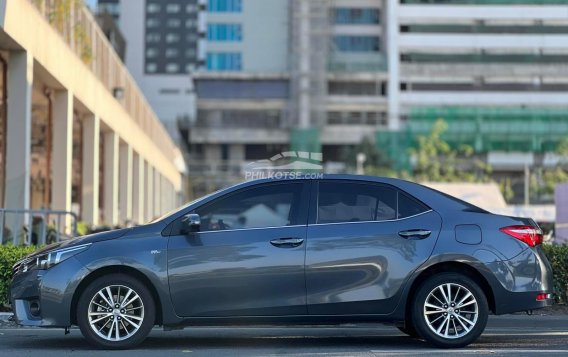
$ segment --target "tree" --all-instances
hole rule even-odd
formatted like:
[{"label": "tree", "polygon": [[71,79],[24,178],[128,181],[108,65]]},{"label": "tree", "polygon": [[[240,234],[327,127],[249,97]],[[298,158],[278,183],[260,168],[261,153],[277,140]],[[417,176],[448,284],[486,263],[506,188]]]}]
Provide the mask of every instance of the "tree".
[{"label": "tree", "polygon": [[568,162],[568,138],[566,138],[557,145],[555,152],[559,159],[555,166],[551,168],[540,167],[533,170],[530,177],[530,187],[531,197],[534,199],[538,199],[543,197],[548,198],[552,197],[554,194],[556,186],[560,183],[568,182],[568,172],[566,169]]},{"label": "tree", "polygon": [[366,157],[364,165],[364,171],[366,175],[381,176],[387,176],[392,177],[398,175],[392,168],[392,161],[381,151],[377,147],[367,136],[359,144],[354,147],[347,147],[343,153],[344,160],[350,170],[355,171],[357,160],[356,158],[359,153],[363,153]]},{"label": "tree", "polygon": [[480,160],[472,158],[473,152],[473,148],[468,145],[461,145],[457,149],[453,149],[442,137],[449,127],[443,119],[438,119],[433,126],[431,132],[426,136],[418,136],[418,147],[410,149],[410,153],[415,161],[413,179],[417,181],[426,182],[491,182],[490,176],[492,169],[490,165],[485,163]]}]

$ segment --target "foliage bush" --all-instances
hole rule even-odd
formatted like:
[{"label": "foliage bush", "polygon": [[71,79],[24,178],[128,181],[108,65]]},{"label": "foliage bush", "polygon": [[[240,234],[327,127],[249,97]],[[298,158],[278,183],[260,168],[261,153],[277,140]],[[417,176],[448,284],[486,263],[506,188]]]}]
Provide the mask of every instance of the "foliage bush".
[{"label": "foliage bush", "polygon": [[545,253],[552,266],[554,277],[554,294],[558,302],[568,303],[568,245],[550,245],[546,244],[542,246]]},{"label": "foliage bush", "polygon": [[22,246],[4,245],[0,245],[0,309],[8,303],[8,292],[12,274],[12,268],[14,264],[25,256],[37,250],[35,246]]}]

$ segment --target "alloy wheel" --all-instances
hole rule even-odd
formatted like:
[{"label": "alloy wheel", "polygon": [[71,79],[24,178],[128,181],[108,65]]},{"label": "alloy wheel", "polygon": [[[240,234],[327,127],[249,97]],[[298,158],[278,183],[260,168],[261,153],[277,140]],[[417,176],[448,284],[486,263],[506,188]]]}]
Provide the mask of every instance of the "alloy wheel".
[{"label": "alloy wheel", "polygon": [[99,290],[92,298],[89,304],[88,313],[88,321],[91,328],[98,336],[108,341],[122,341],[127,339],[134,335],[140,328],[144,319],[144,305],[139,295],[131,288],[121,285],[109,285]]},{"label": "alloy wheel", "polygon": [[424,304],[423,312],[425,320],[428,326],[437,336],[448,339],[456,339],[467,335],[475,326],[477,322],[479,314],[479,307],[476,299],[472,292],[462,285],[454,283],[445,283],[434,288],[428,295]]}]

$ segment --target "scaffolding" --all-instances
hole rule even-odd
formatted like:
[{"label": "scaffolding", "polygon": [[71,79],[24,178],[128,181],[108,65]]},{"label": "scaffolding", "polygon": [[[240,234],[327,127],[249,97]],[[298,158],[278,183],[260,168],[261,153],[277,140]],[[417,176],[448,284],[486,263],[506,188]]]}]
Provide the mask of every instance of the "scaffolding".
[{"label": "scaffolding", "polygon": [[441,137],[451,146],[456,148],[462,145],[468,145],[477,153],[485,153],[493,151],[546,153],[555,151],[562,140],[568,138],[568,108],[544,108],[470,107],[423,107],[411,109],[405,129],[395,132],[377,132],[376,141],[379,149],[387,153],[398,169],[408,169],[410,164],[408,149],[416,147],[418,137],[428,135],[437,120],[443,120],[447,125],[447,129]]}]

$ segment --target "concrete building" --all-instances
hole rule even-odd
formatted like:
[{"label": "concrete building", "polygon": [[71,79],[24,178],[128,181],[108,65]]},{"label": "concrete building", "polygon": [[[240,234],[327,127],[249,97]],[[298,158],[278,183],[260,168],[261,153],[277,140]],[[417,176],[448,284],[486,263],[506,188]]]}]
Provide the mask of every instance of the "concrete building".
[{"label": "concrete building", "polygon": [[408,158],[399,154],[414,144],[417,136],[427,133],[438,118],[444,119],[449,125],[447,140],[454,145],[469,144],[478,156],[492,165],[497,176],[517,178],[515,185],[522,188],[524,167],[553,165],[558,161],[553,153],[558,143],[568,135],[568,25],[568,4],[557,1],[528,1],[524,0],[490,1],[437,1],[403,0],[389,2],[389,81],[389,111],[393,119],[391,127],[399,132],[379,133],[379,145],[388,149],[399,166],[408,165]]},{"label": "concrete building", "polygon": [[383,2],[375,0],[340,1],[318,0],[209,0],[203,17],[207,34],[199,49],[206,59],[205,66],[192,76],[195,83],[197,96],[197,118],[186,134],[190,145],[190,172],[193,188],[196,195],[242,179],[242,165],[255,160],[264,159],[287,149],[322,152],[326,161],[341,161],[343,147],[358,144],[366,136],[374,138],[374,132],[388,128],[386,87],[388,77],[387,70]]},{"label": "concrete building", "polygon": [[240,180],[243,163],[266,158],[283,150],[321,151],[325,162],[342,161],[342,151],[368,137],[391,158],[397,168],[412,169],[408,149],[416,144],[417,137],[428,133],[437,119],[442,118],[450,125],[445,138],[453,145],[470,144],[478,158],[492,164],[496,177],[512,177],[514,190],[522,192],[524,167],[553,165],[558,161],[553,152],[560,141],[568,135],[568,106],[565,101],[568,88],[568,5],[557,1],[500,0],[496,1],[474,0],[210,0],[203,17],[207,34],[199,49],[206,59],[206,66],[194,75],[197,97],[197,119],[187,134],[192,150],[190,172],[212,189],[222,184],[227,176]]},{"label": "concrete building", "polygon": [[80,3],[56,8],[52,2],[17,0],[1,0],[0,5],[0,75],[2,106],[0,113],[0,207],[12,209],[46,209],[78,212],[81,220],[93,225],[106,224],[143,223],[175,207],[180,202],[181,176],[184,166],[180,152],[150,107],[142,93],[102,32],[92,14]]},{"label": "concrete building", "polygon": [[203,61],[197,50],[200,34],[205,32],[200,26],[198,14],[200,9],[199,0],[154,0],[140,1],[98,0],[98,12],[107,11],[115,16],[128,45],[125,64],[140,87],[151,106],[176,142],[179,142],[178,119],[188,120],[194,118],[194,93],[189,73],[195,71]]}]

